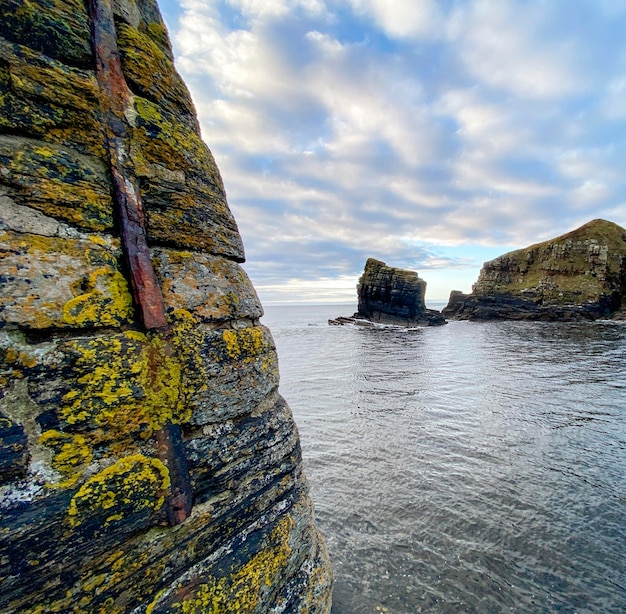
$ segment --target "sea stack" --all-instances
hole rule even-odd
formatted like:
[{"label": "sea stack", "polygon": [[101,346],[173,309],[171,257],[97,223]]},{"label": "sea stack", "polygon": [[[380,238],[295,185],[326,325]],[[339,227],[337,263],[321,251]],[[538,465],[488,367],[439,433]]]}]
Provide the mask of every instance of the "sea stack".
[{"label": "sea stack", "polygon": [[511,319],[518,320],[572,321],[622,317],[626,306],[626,230],[615,223],[599,219],[590,222],[575,230],[556,238],[505,254],[484,264],[471,293],[452,292],[447,306],[442,312],[446,318],[472,320]]},{"label": "sea stack", "polygon": [[358,310],[351,318],[338,318],[330,323],[337,324],[358,321],[363,321],[412,327],[421,326],[435,326],[445,324],[445,319],[438,311],[427,309],[425,303],[426,282],[418,276],[417,272],[388,266],[383,262],[369,257],[357,286]]},{"label": "sea stack", "polygon": [[219,612],[244,614],[275,612],[328,614],[331,600],[331,570],[324,543],[317,530],[302,465],[299,437],[288,405],[278,392],[278,362],[271,332],[259,322],[264,310],[243,268],[244,250],[215,161],[201,138],[192,101],[176,70],[166,30],[155,0],[0,0],[0,612],[142,614]]}]

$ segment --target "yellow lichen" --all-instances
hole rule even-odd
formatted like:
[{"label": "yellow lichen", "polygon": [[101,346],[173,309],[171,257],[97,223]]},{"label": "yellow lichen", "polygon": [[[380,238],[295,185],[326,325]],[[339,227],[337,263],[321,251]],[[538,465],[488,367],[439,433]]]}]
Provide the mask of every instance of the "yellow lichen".
[{"label": "yellow lichen", "polygon": [[86,481],[71,499],[68,514],[70,525],[75,528],[89,518],[97,517],[104,527],[131,514],[147,509],[158,510],[164,503],[166,491],[170,484],[169,472],[160,460],[137,454],[119,460],[113,465],[101,471]]},{"label": "yellow lichen", "polygon": [[178,417],[178,403],[181,380],[181,362],[166,341],[156,334],[148,335],[132,331],[127,331],[116,336],[90,339],[78,339],[69,343],[71,350],[77,354],[76,365],[79,376],[75,388],[64,395],[61,415],[69,424],[76,425],[90,423],[104,430],[103,437],[123,438],[140,432],[144,437],[148,437],[170,420]]},{"label": "yellow lichen", "polygon": [[147,28],[147,32],[155,42],[165,49],[169,50],[169,40],[167,30],[163,24],[159,23],[151,22]]},{"label": "yellow lichen", "polygon": [[89,235],[89,240],[93,243],[102,247],[107,247],[108,245],[107,241],[104,237],[97,235]]},{"label": "yellow lichen", "polygon": [[162,596],[166,591],[165,589],[161,589],[161,590],[157,592],[154,598],[151,602],[146,608],[146,614],[153,614],[154,609]]},{"label": "yellow lichen", "polygon": [[[133,100],[137,117],[137,127],[134,133],[134,145],[138,147],[134,159],[137,174],[141,176],[146,171],[145,164],[157,163],[175,171],[183,170],[187,173],[196,173],[207,176],[223,193],[222,180],[212,155],[194,127],[182,122],[177,114],[170,113],[163,107],[140,96],[135,96]],[[211,204],[213,210],[217,212],[219,207],[226,207],[213,197]]]},{"label": "yellow lichen", "polygon": [[40,440],[41,443],[53,449],[55,453],[51,463],[53,468],[64,476],[65,480],[55,486],[64,487],[71,486],[76,482],[92,459],[92,452],[84,436],[77,434],[73,435],[54,430],[48,430],[41,435]]},{"label": "yellow lichen", "polygon": [[110,245],[102,246],[91,240],[62,237],[51,237],[34,234],[7,231],[0,233],[0,241],[6,248],[0,255],[1,265],[6,278],[0,290],[0,309],[3,321],[10,321],[29,328],[51,328],[117,326],[132,323],[132,303],[127,283],[120,271],[117,252],[118,241],[110,241]]},{"label": "yellow lichen", "polygon": [[92,160],[63,148],[50,145],[34,145],[18,141],[7,145],[0,144],[0,154],[9,155],[10,162],[6,167],[6,180],[15,186],[18,190],[15,195],[17,202],[27,199],[28,205],[41,211],[47,215],[52,216],[93,231],[104,231],[110,229],[113,223],[111,197],[104,167]]},{"label": "yellow lichen", "polygon": [[[65,380],[68,386],[57,412],[60,422],[58,429],[47,430],[39,439],[40,444],[51,449],[53,454],[45,454],[52,468],[60,474],[49,486],[67,488],[84,479],[95,454],[127,455],[140,450],[140,441],[148,439],[168,423],[184,423],[190,419],[194,395],[207,386],[207,371],[201,355],[205,334],[191,314],[182,309],[171,314],[169,331],[143,333],[131,330],[97,337],[81,337],[59,342],[56,349],[64,356]],[[37,355],[22,350],[22,343],[15,343],[1,350],[3,362],[14,370],[1,373],[0,382],[9,375],[16,380],[16,366],[22,370],[37,364]]]},{"label": "yellow lichen", "polygon": [[120,272],[112,270],[108,267],[102,267],[92,272],[88,278],[88,291],[77,296],[67,301],[63,308],[63,321],[68,324],[76,326],[87,326],[91,325],[108,326],[115,326],[131,318],[133,311],[132,300],[126,280]]},{"label": "yellow lichen", "polygon": [[74,370],[71,389],[64,394],[59,417],[75,429],[90,429],[90,441],[94,444],[106,441],[115,441],[118,448],[126,449],[129,439],[147,439],[169,422],[179,424],[190,420],[193,395],[206,387],[206,372],[200,354],[204,334],[191,314],[182,310],[172,313],[169,331],[144,333],[129,331],[103,337],[74,339],[65,344],[65,350],[71,357]]},{"label": "yellow lichen", "polygon": [[[123,605],[115,605],[112,597],[102,606],[95,606],[95,598],[104,595],[109,591],[115,592],[115,588],[132,577],[140,577],[137,587],[139,593],[153,594],[151,590],[164,575],[168,560],[157,560],[151,559],[149,551],[138,549],[131,546],[128,551],[118,550],[106,559],[107,569],[98,573],[82,576],[80,582],[67,591],[64,598],[48,605],[46,612],[53,612],[93,614],[98,611],[104,614],[122,613],[127,611]],[[120,514],[113,514],[112,522],[116,521]]]},{"label": "yellow lichen", "polygon": [[[187,90],[175,69],[173,61],[164,51],[163,44],[167,47],[167,38],[163,37],[162,31],[157,24],[152,24],[148,31],[140,31],[125,23],[121,23],[118,28],[118,43],[121,54],[125,76],[130,82],[131,88],[136,90],[163,105],[183,110],[192,116],[193,110]],[[152,40],[152,35],[157,35],[157,40]]]},{"label": "yellow lichen", "polygon": [[258,327],[251,327],[239,330],[233,330],[227,329],[223,331],[222,336],[225,343],[226,352],[229,357],[234,360],[242,360],[245,362],[250,362],[267,349],[266,346],[262,329]]},{"label": "yellow lichen", "polygon": [[37,360],[34,354],[28,351],[14,347],[8,347],[5,352],[4,361],[8,364],[17,366],[21,368],[32,368],[37,364]]},{"label": "yellow lichen", "polygon": [[291,551],[289,536],[294,524],[292,518],[287,515],[282,518],[269,537],[268,544],[242,566],[232,570],[229,576],[218,578],[212,577],[198,588],[191,597],[173,605],[184,614],[199,614],[207,612],[214,614],[249,614],[257,609],[263,588],[277,585],[282,570],[286,567]]}]

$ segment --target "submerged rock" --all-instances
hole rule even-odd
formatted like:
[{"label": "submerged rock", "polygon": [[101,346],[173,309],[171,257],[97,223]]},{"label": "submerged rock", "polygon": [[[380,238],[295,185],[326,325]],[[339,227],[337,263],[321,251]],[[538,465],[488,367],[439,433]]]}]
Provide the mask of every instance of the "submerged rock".
[{"label": "submerged rock", "polygon": [[483,320],[500,319],[563,321],[590,320],[601,318],[619,317],[626,309],[626,230],[614,223],[600,219],[592,221],[573,231],[551,240],[505,254],[484,264],[477,281],[468,295],[455,291],[451,293],[448,305],[441,313],[451,319]]},{"label": "submerged rock", "polygon": [[[245,272],[243,247],[214,158],[200,137],[192,101],[175,69],[167,34],[155,0],[0,0],[0,611],[65,613],[268,612],[329,613],[332,575],[323,539],[318,533],[302,467],[299,439],[290,409],[278,392],[278,363],[272,335],[259,321],[264,311]],[[136,232],[129,241],[122,196],[132,195],[144,211],[129,222]],[[101,72],[122,64],[115,83],[119,96],[111,96]],[[94,28],[94,5],[108,21]],[[108,50],[110,62],[96,62],[93,54]],[[92,32],[101,34],[106,44],[92,46]]]},{"label": "submerged rock", "polygon": [[409,327],[442,325],[446,323],[444,318],[438,311],[427,309],[425,303],[426,282],[420,278],[416,272],[387,266],[384,262],[369,257],[357,286],[358,302],[358,311],[350,318],[341,317],[328,322],[334,324],[356,323],[361,325],[366,322],[396,325]]}]

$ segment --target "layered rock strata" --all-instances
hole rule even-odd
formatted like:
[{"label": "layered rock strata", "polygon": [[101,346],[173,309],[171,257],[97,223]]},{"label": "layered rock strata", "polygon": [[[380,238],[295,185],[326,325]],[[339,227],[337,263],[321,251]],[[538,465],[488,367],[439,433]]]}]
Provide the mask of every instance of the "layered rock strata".
[{"label": "layered rock strata", "polygon": [[594,220],[575,230],[551,240],[508,253],[484,264],[478,279],[469,295],[453,291],[447,306],[442,312],[447,318],[478,320],[501,319],[516,319],[569,321],[616,317],[626,309],[626,229],[606,220]]},{"label": "layered rock strata", "polygon": [[278,394],[278,360],[270,331],[261,324],[262,307],[242,267],[244,251],[214,159],[200,137],[193,104],[175,68],[166,30],[154,0],[0,0],[0,611],[32,613],[329,612],[331,575],[324,544],[316,529],[301,460],[298,436],[288,405]]},{"label": "layered rock strata", "polygon": [[336,324],[372,322],[412,327],[419,326],[433,326],[445,324],[445,320],[438,311],[426,309],[425,300],[426,282],[420,278],[416,272],[387,266],[384,262],[369,257],[357,286],[358,310],[351,318],[341,317],[331,321],[330,324]]}]

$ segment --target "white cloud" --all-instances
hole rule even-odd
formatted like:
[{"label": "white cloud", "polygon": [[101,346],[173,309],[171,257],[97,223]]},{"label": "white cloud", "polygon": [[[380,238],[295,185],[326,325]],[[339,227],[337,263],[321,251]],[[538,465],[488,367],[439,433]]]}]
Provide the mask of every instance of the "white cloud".
[{"label": "white cloud", "polygon": [[603,162],[605,157],[601,151],[590,149],[571,149],[561,153],[557,160],[557,166],[560,172],[569,179],[578,180],[582,180],[596,173]]},{"label": "white cloud", "polygon": [[604,182],[589,179],[584,181],[581,185],[574,190],[572,194],[572,203],[576,206],[583,207],[587,207],[599,204],[606,200],[610,197],[612,192],[610,188]]},{"label": "white cloud", "polygon": [[[280,284],[255,284],[256,289],[264,304],[277,303],[291,303],[295,302],[308,303],[326,302],[347,303],[356,303],[356,286],[359,276],[339,276],[332,278],[326,277],[316,280],[290,279]],[[343,315],[352,315],[348,313]]]},{"label": "white cloud", "polygon": [[229,0],[228,3],[232,6],[241,10],[243,14],[255,18],[270,18],[282,16],[289,11],[289,3],[285,0]]},{"label": "white cloud", "polygon": [[433,0],[415,0],[398,2],[394,0],[350,0],[351,4],[358,13],[367,15],[373,19],[387,35],[393,38],[420,37],[432,38],[440,29],[442,21],[442,16],[437,3]]},{"label": "white cloud", "polygon": [[[220,0],[183,0],[184,11],[173,31],[177,63],[193,94],[205,138],[222,172],[231,204],[243,236],[253,280],[264,287],[289,283],[292,291],[318,276],[330,287],[332,278],[358,274],[367,255],[435,268],[466,266],[467,256],[457,254],[448,261],[426,246],[468,245],[468,253],[478,245],[522,246],[564,232],[587,213],[626,223],[626,195],[623,180],[624,56],[602,46],[603,13],[589,5],[586,10],[597,20],[593,29],[561,24],[561,16],[571,5],[560,1],[466,0],[445,11],[445,3],[350,0],[358,19],[335,0]],[[580,60],[589,49],[605,49],[593,57],[604,59],[600,68]],[[376,29],[388,38],[371,35]]]},{"label": "white cloud", "polygon": [[288,14],[297,8],[302,8],[307,12],[313,14],[318,14],[323,13],[326,7],[322,0],[227,0],[228,4],[234,8],[240,10],[242,14],[251,19],[256,20],[263,20],[279,18]]},{"label": "white cloud", "polygon": [[514,150],[518,150],[528,142],[528,129],[522,125],[515,113],[515,109],[497,102],[488,100],[482,92],[475,86],[467,89],[451,89],[444,93],[438,102],[437,109],[439,113],[454,118],[458,125],[458,134],[462,141],[464,149],[477,149],[491,157],[497,157]]},{"label": "white cloud", "polygon": [[449,20],[448,33],[450,39],[457,47],[460,60],[469,72],[483,83],[495,88],[507,91],[522,98],[548,99],[577,93],[585,87],[585,75],[577,70],[578,51],[576,45],[565,38],[555,41],[541,34],[551,16],[548,3],[501,0],[494,2],[486,0],[477,0],[460,5]]},{"label": "white cloud", "polygon": [[329,35],[315,30],[313,30],[306,33],[306,38],[318,46],[322,53],[327,58],[335,58],[345,51],[346,47],[337,40]]}]

